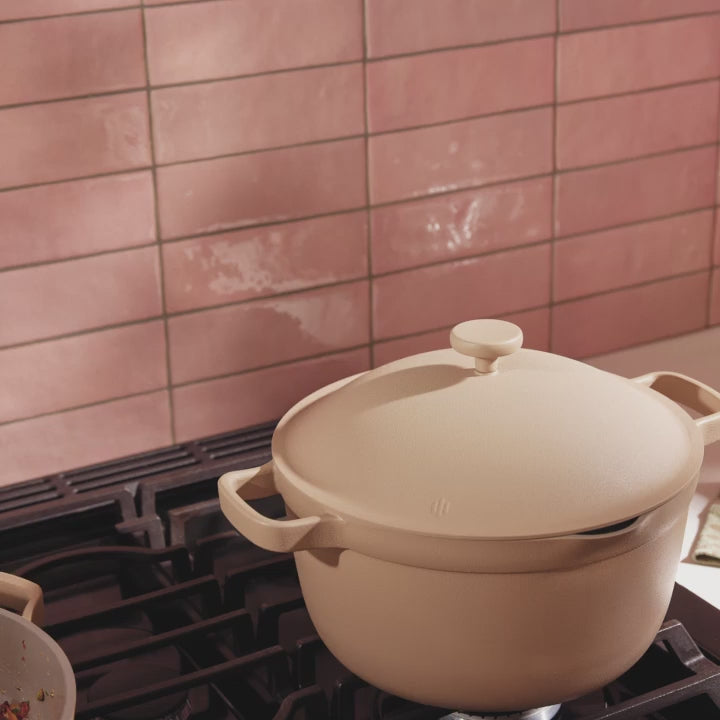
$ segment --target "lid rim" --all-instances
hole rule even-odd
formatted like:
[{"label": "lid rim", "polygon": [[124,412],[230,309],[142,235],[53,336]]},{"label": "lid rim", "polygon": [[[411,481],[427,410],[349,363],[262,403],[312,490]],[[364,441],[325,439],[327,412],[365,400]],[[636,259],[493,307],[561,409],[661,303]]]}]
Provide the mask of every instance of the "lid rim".
[{"label": "lid rim", "polygon": [[[607,520],[593,526],[583,526],[558,532],[524,535],[515,534],[507,535],[451,534],[402,526],[388,522],[383,522],[362,513],[346,511],[332,502],[337,496],[324,492],[304,479],[289,467],[282,459],[273,455],[273,466],[279,474],[275,481],[282,496],[302,497],[302,503],[313,505],[313,510],[307,514],[328,514],[336,516],[346,522],[405,536],[431,539],[439,541],[489,542],[546,540],[567,538],[598,530],[605,527],[626,522],[635,518],[640,518],[671,502],[686,491],[690,485],[694,484],[699,473],[702,462],[702,455],[697,468],[688,478],[685,484],[663,500],[645,508],[619,517],[609,516]],[[327,497],[326,501],[317,495]],[[292,500],[287,500],[288,504],[292,504]]]},{"label": "lid rim", "polygon": [[[702,439],[693,419],[671,399],[646,386],[573,360],[533,350],[518,350],[493,378],[472,373],[472,360],[449,349],[413,356],[333,382],[303,398],[284,415],[273,434],[272,451],[280,491],[290,499],[313,507],[312,514],[331,513],[349,522],[411,536],[448,540],[485,541],[560,538],[594,531],[652,512],[685,491],[696,479],[705,453]],[[462,424],[454,421],[458,391],[470,400]],[[490,408],[501,412],[502,424]],[[457,364],[448,362],[451,357],[461,358]],[[454,504],[449,514],[443,503]]]}]

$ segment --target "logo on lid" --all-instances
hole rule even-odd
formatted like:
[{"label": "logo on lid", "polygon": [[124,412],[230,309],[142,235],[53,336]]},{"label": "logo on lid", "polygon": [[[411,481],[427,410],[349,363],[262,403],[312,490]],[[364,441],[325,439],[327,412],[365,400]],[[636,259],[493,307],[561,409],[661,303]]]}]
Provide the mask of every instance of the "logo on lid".
[{"label": "logo on lid", "polygon": [[449,511],[450,507],[450,503],[445,497],[441,497],[432,502],[430,509],[431,513],[439,517],[446,515]]}]

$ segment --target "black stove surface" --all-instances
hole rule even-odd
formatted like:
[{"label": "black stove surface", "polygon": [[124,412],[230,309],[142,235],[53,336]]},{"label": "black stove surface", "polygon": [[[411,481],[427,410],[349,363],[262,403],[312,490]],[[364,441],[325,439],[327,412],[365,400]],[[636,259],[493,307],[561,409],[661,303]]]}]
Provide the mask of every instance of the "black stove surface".
[{"label": "black stove surface", "polygon": [[[78,690],[77,719],[148,720],[225,720],[439,720],[451,711],[412,704],[370,686],[342,666],[321,643],[305,608],[292,557],[265,552],[238,535],[221,515],[216,492],[217,477],[227,470],[258,465],[268,460],[273,425],[266,425],[0,489],[0,569],[37,581],[45,590],[46,631],[58,641],[73,665]],[[563,705],[555,720],[720,720],[720,612],[681,586],[676,586],[666,622],[644,658],[604,690]],[[262,513],[279,518],[285,512],[280,497],[255,502]]]}]

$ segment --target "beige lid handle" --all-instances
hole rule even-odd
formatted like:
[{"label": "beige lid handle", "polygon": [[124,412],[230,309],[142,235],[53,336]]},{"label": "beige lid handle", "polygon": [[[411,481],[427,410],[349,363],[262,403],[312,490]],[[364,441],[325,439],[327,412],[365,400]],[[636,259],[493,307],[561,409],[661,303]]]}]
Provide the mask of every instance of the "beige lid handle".
[{"label": "beige lid handle", "polygon": [[23,618],[32,622],[37,625],[41,625],[43,621],[44,609],[42,588],[35,583],[24,578],[10,574],[0,572],[0,605],[22,613]]},{"label": "beige lid handle", "polygon": [[514,353],[521,348],[523,340],[522,330],[516,325],[506,321],[490,319],[481,319],[463,322],[457,325],[452,329],[450,336],[451,346],[458,352],[475,358],[475,364],[476,372],[480,374],[488,374],[496,372],[498,358]]}]

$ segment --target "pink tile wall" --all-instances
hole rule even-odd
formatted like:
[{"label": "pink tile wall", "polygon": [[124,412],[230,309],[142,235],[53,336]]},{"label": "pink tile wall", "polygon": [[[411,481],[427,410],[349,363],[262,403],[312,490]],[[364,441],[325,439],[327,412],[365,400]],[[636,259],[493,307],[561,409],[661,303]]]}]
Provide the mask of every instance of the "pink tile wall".
[{"label": "pink tile wall", "polygon": [[145,0],[4,0],[0,10],[0,230],[0,373],[6,389],[0,400],[1,484],[276,418],[303,395],[330,381],[415,352],[444,347],[452,324],[474,316],[501,316],[523,326],[526,346],[583,357],[720,323],[720,225],[718,175],[720,84],[720,0],[559,0]]},{"label": "pink tile wall", "polygon": [[217,159],[159,167],[157,171],[158,212],[162,238],[168,239],[273,222],[361,207],[366,204],[364,141],[359,138],[245,154],[225,156]]},{"label": "pink tile wall", "polygon": [[548,173],[552,171],[552,112],[549,108],[517,112],[412,130],[371,136],[368,141],[370,198],[372,204],[380,204],[408,198],[424,197],[459,189]]},{"label": "pink tile wall", "polygon": [[[373,133],[526,107],[552,103],[553,83],[554,41],[547,38],[504,43],[480,47],[379,60],[367,65],[368,109],[369,131]],[[492,68],[492,72],[467,72],[474,68]]]}]

